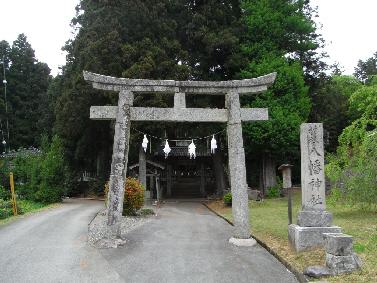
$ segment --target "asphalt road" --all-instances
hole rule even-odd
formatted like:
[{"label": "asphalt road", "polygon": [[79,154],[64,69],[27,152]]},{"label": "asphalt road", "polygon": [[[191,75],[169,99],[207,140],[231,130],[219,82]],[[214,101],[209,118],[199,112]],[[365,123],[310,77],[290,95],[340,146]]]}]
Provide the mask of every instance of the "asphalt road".
[{"label": "asphalt road", "polygon": [[124,248],[105,250],[97,250],[86,245],[87,225],[94,216],[103,206],[103,202],[84,200],[68,200],[58,207],[29,216],[0,227],[0,282],[166,282],[297,282],[293,275],[279,262],[260,246],[239,248],[231,245],[227,242],[232,233],[232,227],[223,220],[216,216],[199,203],[182,202],[165,204],[154,219],[143,226],[130,232],[127,236],[129,241]]}]

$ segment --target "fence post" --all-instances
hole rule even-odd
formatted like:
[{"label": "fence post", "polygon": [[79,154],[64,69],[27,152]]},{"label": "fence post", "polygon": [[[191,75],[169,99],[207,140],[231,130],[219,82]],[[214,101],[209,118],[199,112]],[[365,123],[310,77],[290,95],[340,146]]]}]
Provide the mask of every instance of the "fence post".
[{"label": "fence post", "polygon": [[10,176],[10,180],[11,194],[12,202],[13,212],[14,216],[17,216],[18,215],[17,206],[15,191],[14,186],[14,181],[13,174],[11,171]]},{"label": "fence post", "polygon": [[283,164],[277,169],[280,171],[282,171],[283,179],[283,189],[287,189],[288,195],[288,219],[289,225],[292,224],[292,191],[291,172],[291,167],[293,167],[292,165],[288,164]]}]

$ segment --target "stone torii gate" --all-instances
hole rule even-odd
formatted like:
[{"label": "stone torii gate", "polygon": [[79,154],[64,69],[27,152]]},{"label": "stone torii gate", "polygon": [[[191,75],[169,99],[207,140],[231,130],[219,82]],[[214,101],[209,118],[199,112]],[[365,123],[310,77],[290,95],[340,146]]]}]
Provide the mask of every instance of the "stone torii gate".
[{"label": "stone torii gate", "polygon": [[[239,96],[259,93],[267,90],[268,86],[272,85],[276,77],[276,72],[267,75],[252,79],[210,82],[204,81],[184,81],[162,80],[131,79],[110,77],[83,71],[85,80],[91,82],[95,89],[108,90],[119,92],[118,106],[92,106],[90,110],[90,118],[96,120],[116,120],[109,190],[109,198],[107,214],[107,221],[108,233],[114,237],[120,237],[120,223],[123,206],[124,188],[128,159],[130,128],[131,121],[157,121],[180,122],[218,122],[227,123],[228,153],[232,199],[232,211],[235,229],[233,238],[242,239],[248,239],[250,235],[248,202],[245,157],[242,134],[242,121],[268,120],[268,108],[241,108]],[[174,94],[174,108],[133,107],[134,93],[154,93],[156,92]],[[226,109],[186,108],[185,94],[206,95],[226,95]]]}]

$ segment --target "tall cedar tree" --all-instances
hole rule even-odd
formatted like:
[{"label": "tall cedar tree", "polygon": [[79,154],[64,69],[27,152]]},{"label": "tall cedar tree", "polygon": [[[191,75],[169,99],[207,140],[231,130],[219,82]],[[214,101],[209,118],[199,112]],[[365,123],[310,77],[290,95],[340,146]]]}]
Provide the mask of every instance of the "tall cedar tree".
[{"label": "tall cedar tree", "polygon": [[[42,125],[41,121],[43,118],[42,112],[52,112],[48,105],[46,105],[47,97],[47,89],[51,79],[50,75],[50,70],[46,64],[39,62],[35,57],[34,51],[28,42],[25,34],[20,34],[10,47],[4,40],[0,43],[2,55],[5,55],[6,63],[7,94],[10,140],[7,140],[5,120],[4,91],[1,89],[1,126],[10,149],[17,149],[20,147],[39,146],[41,135],[50,131],[52,125]],[[41,106],[46,106],[46,109]],[[3,73],[1,77],[3,80]]]},{"label": "tall cedar tree", "polygon": [[[190,1],[176,0],[142,1],[130,0],[126,1],[104,0],[91,1],[82,0],[77,8],[77,15],[72,22],[77,31],[77,35],[74,40],[67,43],[64,49],[68,52],[67,64],[63,69],[61,88],[56,108],[55,131],[62,137],[65,149],[73,169],[95,169],[93,165],[98,153],[108,160],[111,151],[112,137],[108,122],[89,121],[90,105],[116,104],[116,95],[93,90],[91,86],[83,80],[82,71],[87,70],[94,72],[118,77],[183,80],[188,79],[231,79],[239,69],[240,60],[239,32],[240,28],[239,24],[240,10],[238,1]],[[149,97],[135,97],[135,105],[171,107],[171,101],[161,94]],[[174,135],[176,127],[161,124],[151,125],[142,124],[141,129],[161,136],[166,129],[169,136]],[[189,135],[199,135],[203,128],[190,127]],[[131,140],[131,144],[138,144],[141,136],[135,136],[137,143]]]},{"label": "tall cedar tree", "polygon": [[255,99],[251,98],[245,99],[245,103],[252,107],[269,107],[270,120],[262,123],[255,123],[244,125],[249,152],[256,154],[268,151],[278,159],[292,160],[298,151],[299,131],[299,125],[307,120],[311,105],[304,79],[305,74],[303,70],[310,71],[310,62],[315,61],[316,50],[320,45],[315,25],[311,18],[312,10],[309,5],[309,1],[269,0],[255,0],[251,1],[243,1],[243,8],[245,12],[244,21],[248,31],[243,41],[243,49],[248,58],[249,64],[241,73],[244,78],[257,76],[276,71],[277,77],[275,84],[269,91],[260,95]]},{"label": "tall cedar tree", "polygon": [[[7,77],[9,73],[9,67],[10,63],[9,60],[11,48],[8,42],[4,40],[0,42],[0,55],[1,65],[0,80],[1,84],[0,93],[0,132],[2,141],[6,139],[7,139],[6,112],[4,86],[4,69],[5,71],[5,76]],[[3,148],[2,147],[1,152],[5,149]]]},{"label": "tall cedar tree", "polygon": [[366,83],[370,83],[371,79],[372,79],[371,76],[377,75],[377,52],[375,52],[372,57],[371,57],[364,61],[363,60],[359,60],[354,74],[359,80]]}]

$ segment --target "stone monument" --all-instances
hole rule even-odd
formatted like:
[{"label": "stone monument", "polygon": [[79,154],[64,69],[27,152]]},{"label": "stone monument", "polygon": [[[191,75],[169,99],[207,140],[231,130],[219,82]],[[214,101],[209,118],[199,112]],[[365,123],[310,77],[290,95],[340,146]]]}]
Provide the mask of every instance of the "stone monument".
[{"label": "stone monument", "polygon": [[288,216],[289,224],[292,224],[292,180],[291,175],[292,177],[291,169],[293,166],[294,165],[286,164],[281,164],[283,165],[279,166],[278,170],[282,172],[283,180],[283,189],[286,190],[288,197]]},{"label": "stone monument", "polygon": [[337,275],[344,273],[349,273],[361,268],[363,264],[357,254],[353,250],[353,238],[352,236],[340,233],[324,233],[325,249],[325,266],[309,266],[304,270],[304,274],[312,277],[319,278],[324,276],[328,276]]},{"label": "stone monument", "polygon": [[[248,95],[263,92],[273,83],[276,77],[275,73],[252,79],[216,82],[159,80],[152,80],[117,78],[91,73],[84,71],[84,79],[92,83],[93,87],[97,89],[115,91],[119,93],[118,106],[92,106],[90,110],[90,118],[100,120],[116,119],[111,171],[109,189],[107,216],[107,228],[106,237],[114,239],[120,238],[120,223],[123,207],[124,184],[128,159],[130,128],[131,121],[201,122],[219,122],[227,124],[228,146],[228,153],[231,189],[233,199],[232,211],[234,223],[234,236],[235,240],[242,239],[236,244],[249,245],[255,242],[250,236],[248,200],[246,178],[245,157],[242,134],[242,121],[268,120],[268,108],[259,108],[249,109],[240,107],[240,95]],[[174,94],[174,108],[161,108],[133,107],[134,94],[158,93]],[[186,108],[185,97],[192,94],[225,95],[226,109],[190,108]]]},{"label": "stone monument", "polygon": [[341,228],[336,226],[332,226],[332,214],[326,211],[325,192],[324,161],[323,132],[323,125],[320,123],[303,123],[300,128],[301,169],[302,210],[298,213],[297,225],[293,224],[289,225],[288,230],[289,239],[296,251],[302,251],[307,249],[324,245],[323,233],[341,233]]}]

